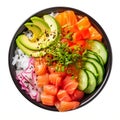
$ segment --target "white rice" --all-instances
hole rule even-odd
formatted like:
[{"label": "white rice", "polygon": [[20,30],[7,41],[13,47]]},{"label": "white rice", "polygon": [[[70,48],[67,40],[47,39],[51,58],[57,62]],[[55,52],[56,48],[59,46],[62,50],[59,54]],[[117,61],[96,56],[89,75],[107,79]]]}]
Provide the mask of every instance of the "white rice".
[{"label": "white rice", "polygon": [[51,12],[50,15],[50,16],[55,17],[58,13]]},{"label": "white rice", "polygon": [[19,70],[23,69],[23,70],[27,68],[28,66],[29,60],[30,58],[26,55],[18,48],[16,48],[15,52],[15,56],[13,58],[12,65],[16,65],[16,69]]},{"label": "white rice", "polygon": [[23,33],[30,39],[31,39],[33,35],[32,31],[28,30],[24,32]]}]

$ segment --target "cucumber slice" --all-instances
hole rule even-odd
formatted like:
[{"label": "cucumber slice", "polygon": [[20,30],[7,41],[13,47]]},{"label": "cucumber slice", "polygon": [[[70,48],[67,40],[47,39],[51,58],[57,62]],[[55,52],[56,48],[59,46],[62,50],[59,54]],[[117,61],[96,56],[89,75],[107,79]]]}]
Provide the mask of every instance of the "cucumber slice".
[{"label": "cucumber slice", "polygon": [[87,50],[84,55],[85,57],[97,59],[95,60],[99,61],[99,58],[95,55],[93,51]]},{"label": "cucumber slice", "polygon": [[104,65],[107,61],[108,54],[107,50],[102,42],[95,40],[88,40],[88,43],[87,41],[89,48],[87,48],[96,53],[100,56],[101,56],[102,59],[104,63]]},{"label": "cucumber slice", "polygon": [[102,56],[97,55],[97,57],[98,57],[101,64],[102,65],[104,66],[104,63],[102,58],[100,57]]},{"label": "cucumber slice", "polygon": [[104,74],[104,68],[99,62],[92,58],[87,58],[87,61],[91,62],[95,65],[98,72],[97,85],[100,85],[102,83]]},{"label": "cucumber slice", "polygon": [[96,59],[99,63],[100,61],[100,65],[101,63],[104,67],[104,63],[101,57],[102,56],[100,56],[96,53],[90,50],[87,50],[84,55],[85,57],[92,58]]},{"label": "cucumber slice", "polygon": [[83,91],[87,94],[90,94],[91,93],[95,90],[96,86],[96,78],[92,72],[88,70],[85,70],[88,75],[89,80],[88,81],[88,87]]},{"label": "cucumber slice", "polygon": [[84,61],[83,68],[84,68],[92,72],[93,72],[93,73],[97,78],[98,76],[98,72],[96,66],[91,62],[87,60],[90,58],[85,58],[85,57],[81,59]]},{"label": "cucumber slice", "polygon": [[78,80],[79,81],[78,88],[80,90],[85,90],[87,88],[88,84],[88,76],[85,70],[81,69],[80,68]]}]

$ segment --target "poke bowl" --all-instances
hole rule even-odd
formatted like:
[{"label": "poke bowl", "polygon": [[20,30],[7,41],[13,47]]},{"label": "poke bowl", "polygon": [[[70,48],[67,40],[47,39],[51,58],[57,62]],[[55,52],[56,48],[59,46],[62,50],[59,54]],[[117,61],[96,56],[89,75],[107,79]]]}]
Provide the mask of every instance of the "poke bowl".
[{"label": "poke bowl", "polygon": [[101,92],[105,85],[108,80],[111,71],[112,63],[112,52],[110,43],[108,38],[102,27],[98,23],[98,22],[89,15],[79,10],[73,8],[65,7],[52,7],[40,11],[29,17],[19,28],[16,32],[12,40],[10,45],[8,58],[10,74],[15,85],[22,95],[29,101],[39,107],[49,110],[62,112],[76,109],[81,107],[87,104],[91,101]]}]

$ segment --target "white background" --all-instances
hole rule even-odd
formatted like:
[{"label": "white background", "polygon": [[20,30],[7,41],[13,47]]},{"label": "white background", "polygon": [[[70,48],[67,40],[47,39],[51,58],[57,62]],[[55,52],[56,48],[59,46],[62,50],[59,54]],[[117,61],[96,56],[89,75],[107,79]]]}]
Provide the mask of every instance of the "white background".
[{"label": "white background", "polygon": [[[6,120],[10,119],[15,120],[30,119],[39,120],[37,119],[52,120],[70,120],[74,119],[85,120],[89,119],[96,120],[101,120],[105,119],[110,120],[120,120],[120,83],[120,15],[119,13],[120,9],[120,5],[118,0],[47,0],[4,0],[2,3],[2,0],[0,2],[0,120]],[[87,13],[97,20],[100,25],[102,26],[109,38],[112,47],[113,55],[113,62],[111,74],[107,83],[105,87],[99,95],[91,102],[87,105],[79,109],[73,111],[62,113],[45,110],[34,105],[28,101],[22,96],[13,83],[9,72],[8,65],[8,53],[10,44],[13,37],[15,33],[18,28],[28,17],[37,12],[41,10],[53,6],[64,6],[73,7],[83,11]]]}]

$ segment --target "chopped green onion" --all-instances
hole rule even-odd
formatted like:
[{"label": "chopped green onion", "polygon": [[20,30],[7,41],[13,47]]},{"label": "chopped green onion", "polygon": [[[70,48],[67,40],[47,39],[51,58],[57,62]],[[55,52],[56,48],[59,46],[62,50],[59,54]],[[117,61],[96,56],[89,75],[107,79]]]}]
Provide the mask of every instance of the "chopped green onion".
[{"label": "chopped green onion", "polygon": [[78,54],[80,49],[77,48],[80,48],[76,46],[76,49],[72,50],[66,43],[63,43],[59,41],[57,42],[48,48],[46,48],[46,54],[51,55],[52,57],[52,59],[48,58],[47,57],[47,61],[50,65],[51,64],[54,62],[57,64],[56,69],[56,71],[64,71],[67,66],[76,62],[80,59],[80,54]]}]

